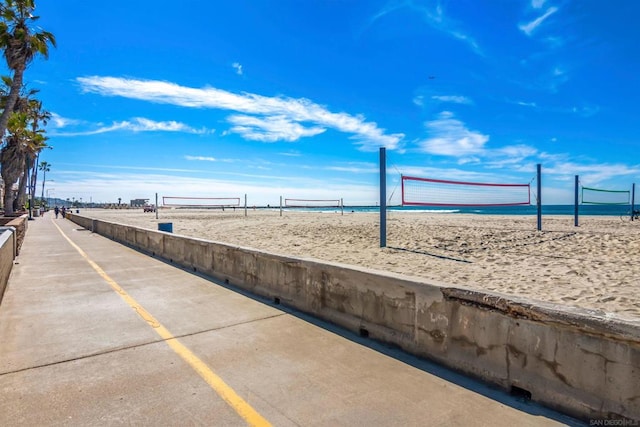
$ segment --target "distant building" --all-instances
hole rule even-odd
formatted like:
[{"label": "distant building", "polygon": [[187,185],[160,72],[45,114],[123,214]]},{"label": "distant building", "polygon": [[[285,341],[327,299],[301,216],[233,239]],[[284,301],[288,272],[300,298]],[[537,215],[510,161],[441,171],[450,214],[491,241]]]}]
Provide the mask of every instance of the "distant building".
[{"label": "distant building", "polygon": [[142,207],[148,204],[149,203],[149,199],[132,199],[130,202],[130,207],[134,208],[135,207]]}]

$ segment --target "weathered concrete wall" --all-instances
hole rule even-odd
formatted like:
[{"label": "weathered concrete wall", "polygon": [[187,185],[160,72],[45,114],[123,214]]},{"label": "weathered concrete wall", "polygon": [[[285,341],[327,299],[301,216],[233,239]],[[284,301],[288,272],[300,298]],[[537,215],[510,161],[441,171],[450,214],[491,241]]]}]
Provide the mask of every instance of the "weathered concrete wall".
[{"label": "weathered concrete wall", "polygon": [[12,227],[0,227],[0,304],[4,294],[13,265],[13,262],[15,258],[17,249],[16,229]]},{"label": "weathered concrete wall", "polygon": [[196,271],[376,339],[397,345],[407,352],[438,361],[447,366],[508,389],[530,392],[533,400],[583,419],[608,418],[640,419],[640,322],[626,322],[610,319],[600,312],[529,301],[504,295],[455,288],[414,278],[310,259],[287,257],[235,246],[106,222],[74,215],[70,218],[83,227],[191,270]]},{"label": "weathered concrete wall", "polygon": [[17,217],[0,217],[0,226],[10,226],[16,228],[16,236],[17,242],[16,253],[19,254],[26,232],[28,224],[28,217],[26,213],[22,215]]}]

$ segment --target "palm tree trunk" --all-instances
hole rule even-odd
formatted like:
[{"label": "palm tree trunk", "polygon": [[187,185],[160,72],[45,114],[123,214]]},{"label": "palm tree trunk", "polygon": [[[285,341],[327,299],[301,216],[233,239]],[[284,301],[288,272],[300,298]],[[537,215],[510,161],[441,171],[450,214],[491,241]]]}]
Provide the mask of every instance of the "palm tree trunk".
[{"label": "palm tree trunk", "polygon": [[[41,198],[43,205],[44,203],[45,188],[46,176],[46,169],[47,168],[43,169],[43,176],[42,187]],[[48,204],[47,207],[48,209]]]},{"label": "palm tree trunk", "polygon": [[10,215],[14,213],[14,204],[15,198],[12,189],[14,185],[20,177],[23,170],[23,166],[24,158],[15,144],[10,141],[6,141],[6,145],[0,151],[0,162],[2,166],[0,173],[4,182],[5,189],[4,198],[4,203],[5,215]]},{"label": "palm tree trunk", "polygon": [[26,197],[28,185],[29,173],[29,161],[27,156],[25,154],[24,159],[23,168],[20,179],[19,185],[18,192],[13,205],[15,210],[21,210],[21,207],[24,207],[26,203]]},{"label": "palm tree trunk", "polygon": [[33,208],[35,204],[34,201],[37,179],[39,153],[35,157],[30,165],[31,171],[31,175],[29,189],[29,204],[30,208]]},{"label": "palm tree trunk", "polygon": [[22,87],[24,70],[15,70],[9,94],[6,101],[2,115],[0,115],[0,139],[4,138],[4,137],[10,116],[14,109],[15,104],[19,96]]},{"label": "palm tree trunk", "polygon": [[15,212],[14,205],[15,199],[13,189],[14,184],[16,183],[17,179],[16,177],[5,177],[5,174],[3,172],[3,179],[5,187],[4,198],[4,203],[5,215],[11,216]]},{"label": "palm tree trunk", "polygon": [[5,181],[4,182],[4,199],[3,201],[5,216],[9,216],[13,214],[14,212],[13,207],[13,203],[12,190],[13,183],[10,184]]}]

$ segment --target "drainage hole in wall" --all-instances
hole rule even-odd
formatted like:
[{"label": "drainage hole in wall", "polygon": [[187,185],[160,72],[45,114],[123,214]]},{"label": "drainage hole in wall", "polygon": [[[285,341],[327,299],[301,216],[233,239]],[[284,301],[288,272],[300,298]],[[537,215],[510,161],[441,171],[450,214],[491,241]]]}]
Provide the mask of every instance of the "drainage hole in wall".
[{"label": "drainage hole in wall", "polygon": [[280,298],[278,297],[274,297],[274,304],[279,305],[280,303]]},{"label": "drainage hole in wall", "polygon": [[197,268],[196,267],[192,267],[193,272],[197,272]]},{"label": "drainage hole in wall", "polygon": [[229,284],[229,279],[225,279],[224,282],[225,284]]},{"label": "drainage hole in wall", "polygon": [[369,332],[368,330],[364,328],[360,328],[359,331],[359,335],[364,338],[368,338],[369,336]]},{"label": "drainage hole in wall", "polygon": [[529,391],[513,385],[511,387],[510,394],[515,397],[519,399],[521,399],[527,401],[531,400],[532,395]]}]

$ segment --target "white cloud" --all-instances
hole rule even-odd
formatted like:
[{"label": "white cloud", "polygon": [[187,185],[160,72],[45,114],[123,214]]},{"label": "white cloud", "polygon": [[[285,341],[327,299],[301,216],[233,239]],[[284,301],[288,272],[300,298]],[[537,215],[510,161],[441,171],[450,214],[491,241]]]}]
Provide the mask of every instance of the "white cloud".
[{"label": "white cloud", "polygon": [[462,121],[455,118],[452,112],[445,111],[439,114],[438,119],[424,123],[431,137],[425,140],[420,143],[421,148],[426,152],[439,155],[458,157],[462,157],[479,154],[483,152],[485,143],[489,140],[489,136],[478,132],[469,130]]},{"label": "white cloud", "polygon": [[622,164],[579,164],[571,162],[558,162],[552,165],[544,167],[544,173],[556,176],[562,176],[569,178],[577,174],[580,176],[580,182],[584,185],[602,185],[613,179],[619,180],[620,176],[629,176],[629,188],[631,185],[632,179],[636,176],[640,175],[640,165],[631,166]]},{"label": "white cloud", "polygon": [[525,158],[530,157],[534,155],[538,152],[536,148],[530,146],[524,145],[515,145],[511,146],[506,146],[492,151],[494,154],[506,156],[515,161],[520,161]]},{"label": "white cloud", "polygon": [[539,154],[536,148],[522,144],[505,146],[495,149],[486,148],[485,144],[489,141],[489,136],[477,131],[472,131],[461,121],[455,118],[453,113],[445,111],[439,114],[438,119],[425,123],[431,137],[419,143],[421,147],[426,153],[454,157],[458,165],[473,164],[481,162],[486,169],[509,169],[513,171],[520,171],[526,163]]},{"label": "white cloud", "polygon": [[471,104],[474,102],[469,98],[464,96],[454,95],[433,95],[431,98],[437,101],[449,103],[462,104]]},{"label": "white cloud", "polygon": [[138,117],[127,121],[114,122],[111,126],[103,126],[97,129],[85,131],[73,132],[54,132],[50,135],[61,136],[83,136],[100,134],[110,132],[119,131],[146,132],[151,131],[174,132],[180,132],[198,134],[210,133],[214,130],[202,129],[195,129],[183,123],[174,121],[155,121],[145,118]]},{"label": "white cloud", "polygon": [[484,164],[487,168],[496,169],[502,169],[507,168],[513,171],[525,171],[534,170],[530,164],[534,156],[538,155],[538,151],[536,148],[523,144],[517,145],[507,146],[497,149],[489,150],[485,153],[486,157]]},{"label": "white cloud", "polygon": [[176,132],[199,133],[203,133],[208,132],[204,129],[198,130],[193,128],[183,123],[172,121],[155,121],[144,118],[135,118],[130,122],[127,121],[121,122],[123,128],[131,130],[135,132],[142,131],[159,131]]},{"label": "white cloud", "polygon": [[539,17],[528,23],[519,25],[519,29],[525,33],[526,35],[531,36],[534,31],[549,17],[558,11],[558,7],[549,7],[543,15]]},{"label": "white cloud", "polygon": [[[211,87],[199,89],[181,86],[171,82],[92,76],[77,78],[84,93],[95,93],[105,96],[118,96],[158,103],[176,105],[184,107],[218,109],[235,111],[244,114],[284,117],[286,121],[312,123],[322,128],[330,128],[353,135],[351,137],[363,151],[373,151],[382,146],[392,149],[398,149],[404,134],[388,134],[373,122],[367,122],[363,116],[359,115],[354,116],[346,113],[333,113],[326,108],[307,99],[295,99],[283,97],[269,97],[248,93],[238,94]],[[301,136],[306,135],[303,130]]]},{"label": "white cloud", "polygon": [[546,0],[531,0],[531,6],[535,9],[539,9],[543,7],[546,2]]},{"label": "white cloud", "polygon": [[341,172],[358,173],[375,174],[380,172],[379,166],[374,163],[362,162],[350,162],[344,165],[329,166],[324,169],[328,170]]},{"label": "white cloud", "polygon": [[232,67],[236,70],[236,74],[241,75],[243,75],[243,67],[240,63],[236,62],[235,61],[232,65]]},{"label": "white cloud", "polygon": [[556,77],[561,77],[565,75],[567,71],[557,65],[552,71],[553,76]]},{"label": "white cloud", "polygon": [[477,42],[469,35],[465,33],[459,28],[457,24],[448,18],[441,3],[439,1],[434,7],[430,8],[429,6],[417,4],[412,2],[408,2],[403,4],[421,14],[426,23],[433,28],[443,32],[454,38],[464,42],[477,54],[482,55],[482,52]]},{"label": "white cloud", "polygon": [[261,118],[260,117],[241,115],[232,115],[227,119],[233,126],[229,131],[242,135],[245,139],[266,142],[273,142],[281,140],[292,142],[296,141],[302,137],[308,137],[317,135],[326,131],[326,129],[319,127],[306,128],[300,124],[290,121],[284,116],[269,116]]},{"label": "white cloud", "polygon": [[300,157],[303,155],[299,152],[294,150],[289,150],[291,151],[283,152],[279,153],[280,155],[290,157]]},{"label": "white cloud", "polygon": [[79,124],[81,122],[78,120],[63,117],[53,111],[51,114],[51,119],[49,123],[52,127],[60,129],[65,127]]},{"label": "white cloud", "polygon": [[202,156],[198,156],[186,155],[183,157],[187,160],[192,161],[203,161],[216,162],[217,160],[216,158],[212,157]]},{"label": "white cloud", "polygon": [[565,46],[568,41],[568,39],[562,36],[547,36],[542,39],[550,48],[556,49]]}]

